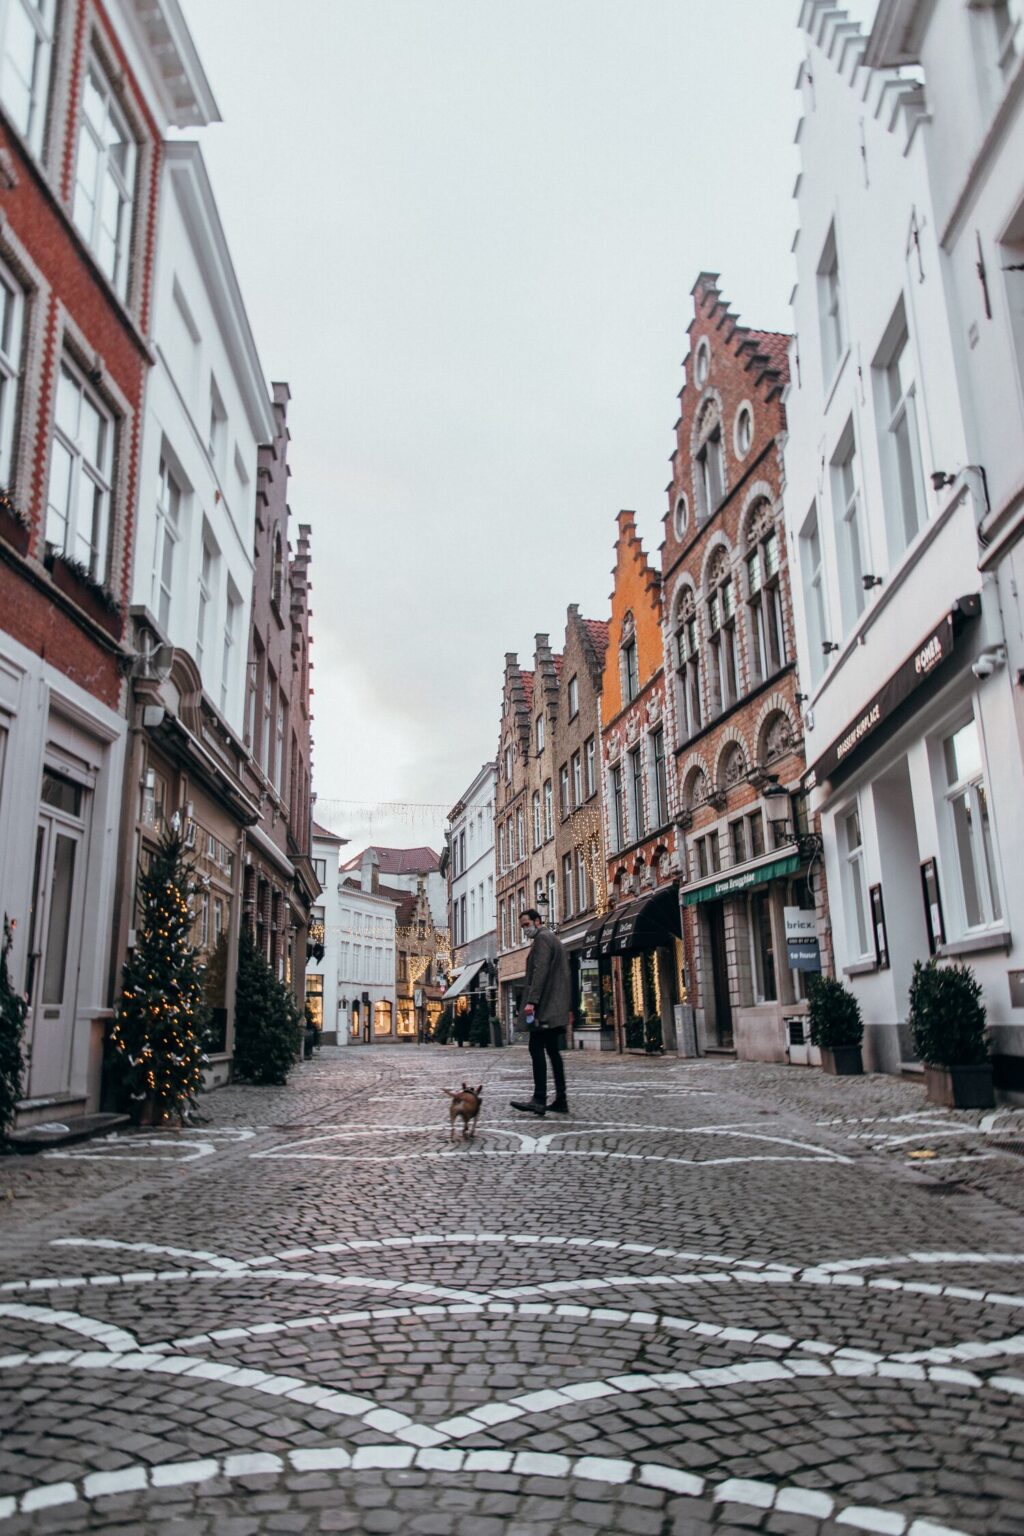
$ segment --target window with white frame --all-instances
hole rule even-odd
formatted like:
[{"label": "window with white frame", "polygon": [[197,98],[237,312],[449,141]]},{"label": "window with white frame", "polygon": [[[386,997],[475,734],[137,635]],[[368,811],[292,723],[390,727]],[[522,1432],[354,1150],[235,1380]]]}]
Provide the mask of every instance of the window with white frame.
[{"label": "window with white frame", "polygon": [[649,746],[650,780],[649,792],[653,828],[663,827],[668,819],[668,802],[667,769],[665,750],[664,729],[660,727],[649,734]]},{"label": "window with white frame", "polygon": [[18,131],[36,154],[42,150],[54,31],[55,0],[0,0],[0,102]]},{"label": "window with white frame", "polygon": [[122,299],[127,295],[136,175],[137,147],[126,117],[115,96],[113,84],[95,58],[87,69],[78,139],[73,210],[73,220],[100,267]]},{"label": "window with white frame", "polygon": [[545,721],[542,713],[536,717],[535,728],[536,751],[538,755],[543,751],[545,743]]},{"label": "window with white frame", "polygon": [[169,634],[173,600],[174,569],[177,547],[181,537],[181,490],[165,459],[161,455],[158,473],[156,533],[154,564],[151,589],[151,605],[165,634]]},{"label": "window with white frame", "polygon": [[748,599],[750,609],[753,662],[758,681],[764,681],[783,666],[787,661],[780,577],[781,559],[779,533],[769,502],[765,498],[752,512],[748,527],[747,547]]},{"label": "window with white frame", "polygon": [[542,843],[542,829],[541,796],[539,791],[534,791],[532,797],[532,812],[533,846],[535,850],[540,848]]},{"label": "window with white frame", "polygon": [[571,719],[575,718],[579,711],[579,693],[578,676],[574,675],[568,681],[567,697],[569,718]]},{"label": "window with white frame", "polygon": [[[497,862],[499,875],[505,873],[506,863],[505,840],[505,824],[501,823],[498,828],[497,847]],[[458,873],[454,868],[453,864],[453,873]]]},{"label": "window with white frame", "polygon": [[[222,640],[222,660],[220,694],[220,709],[222,714],[226,716],[230,705],[231,688],[234,680],[234,659],[237,642],[241,601],[236,591],[229,583],[225,606],[224,626]],[[283,761],[283,739],[280,743],[280,754]],[[279,720],[279,725],[283,727],[283,722]]]},{"label": "window with white frame", "polygon": [[589,736],[584,744],[585,786],[586,795],[588,799],[596,792],[597,785],[596,752],[596,741],[594,736]]},{"label": "window with white frame", "polygon": [[114,448],[114,424],[107,410],[73,365],[66,361],[61,366],[57,391],[46,516],[46,544],[82,564],[97,581],[105,581],[107,573],[107,550]]},{"label": "window with white frame", "polygon": [[578,912],[582,913],[586,911],[590,903],[585,855],[581,847],[575,851],[575,880]]},{"label": "window with white frame", "polygon": [[839,263],[834,224],[829,231],[818,266],[818,293],[823,382],[826,388],[830,385],[845,350]]},{"label": "window with white frame", "polygon": [[685,493],[680,493],[676,500],[674,510],[674,526],[676,537],[681,540],[685,535],[689,524],[689,510],[688,503]]},{"label": "window with white frame", "polygon": [[734,448],[737,457],[741,459],[745,458],[751,447],[753,440],[753,417],[751,407],[745,402],[737,412],[734,425]]},{"label": "window with white frame", "polygon": [[544,836],[545,840],[550,839],[553,835],[553,784],[550,778],[544,781],[543,790],[543,802]]},{"label": "window with white frame", "polygon": [[575,899],[572,856],[567,853],[562,857],[562,911],[564,919],[572,916],[576,910]]},{"label": "window with white frame", "polygon": [[675,641],[677,682],[677,708],[680,743],[685,742],[702,728],[697,629],[696,599],[692,588],[686,586],[680,594],[676,609]]},{"label": "window with white frame", "polygon": [[504,777],[506,783],[510,783],[512,775],[512,768],[513,754],[511,745],[506,745],[504,752]]},{"label": "window with white frame", "polygon": [[822,647],[828,637],[828,619],[825,580],[817,507],[813,505],[799,537],[800,565],[812,681],[816,683],[821,677],[827,661]]},{"label": "window with white frame", "polygon": [[697,387],[703,389],[708,380],[710,367],[710,348],[706,339],[702,338],[698,344],[694,361],[694,379]]},{"label": "window with white frame", "polygon": [[847,940],[851,956],[855,961],[864,958],[869,954],[870,938],[866,876],[864,865],[864,853],[859,808],[854,804],[839,816],[845,902]]},{"label": "window with white frame", "polygon": [[841,589],[841,606],[844,634],[853,626],[863,611],[865,603],[864,576],[866,545],[866,531],[863,525],[863,509],[857,480],[856,447],[851,420],[847,425],[832,463],[832,493],[836,543]]},{"label": "window with white frame", "polygon": [[204,533],[202,546],[198,600],[196,649],[196,662],[202,673],[205,651],[209,639],[212,616],[214,553]]},{"label": "window with white frame", "polygon": [[523,808],[519,808],[516,814],[517,846],[517,858],[519,862],[526,858],[526,847],[524,817]]},{"label": "window with white frame", "polygon": [[694,463],[695,467],[698,522],[704,522],[715,512],[725,494],[725,476],[721,420],[717,402],[710,398],[702,408],[697,430],[697,446]]},{"label": "window with white frame", "polygon": [[571,769],[572,789],[572,803],[573,809],[579,808],[583,801],[583,772],[581,751],[577,751],[572,756],[570,765]]},{"label": "window with white frame", "polygon": [[570,808],[569,775],[567,763],[560,767],[559,778],[560,814],[563,821],[568,815]]},{"label": "window with white frame", "polygon": [[500,922],[500,946],[504,951],[508,946],[508,916],[506,903],[503,899],[499,904]]},{"label": "window with white frame", "polygon": [[913,539],[926,517],[926,508],[912,349],[902,302],[890,330],[891,338],[884,347],[873,370],[875,386],[886,519],[890,556],[895,559]]},{"label": "window with white frame", "polygon": [[945,781],[944,792],[947,821],[947,834],[955,850],[963,924],[967,931],[1000,922],[1002,915],[994,853],[990,812],[982,759],[980,740],[976,721],[972,716],[943,739],[942,748]]},{"label": "window with white frame", "polygon": [[752,893],[748,900],[748,916],[754,1000],[758,1004],[776,1001],[778,997],[770,894],[763,890]]},{"label": "window with white frame", "polygon": [[641,748],[638,746],[628,754],[627,777],[629,796],[629,815],[631,839],[638,842],[645,834],[644,800],[643,793],[643,764]]},{"label": "window with white frame", "polygon": [[611,833],[614,845],[612,851],[619,851],[626,843],[623,796],[623,776],[621,763],[616,763],[609,770],[609,798]]},{"label": "window with white frame", "polygon": [[281,795],[284,791],[284,765],[285,753],[284,748],[286,733],[286,712],[285,705],[279,690],[276,717],[276,736],[274,762],[273,782],[275,790]]},{"label": "window with white frame", "polygon": [[712,556],[706,578],[708,591],[707,616],[709,655],[709,680],[712,712],[722,712],[736,702],[739,696],[739,679],[740,675],[735,593],[728,552],[721,546]]},{"label": "window with white frame", "polygon": [[548,913],[547,918],[549,926],[553,928],[560,919],[557,896],[557,884],[554,871],[550,871],[547,876]]},{"label": "window with white frame", "polygon": [[0,263],[0,488],[12,491],[14,484],[14,436],[17,417],[25,302],[23,290],[11,273]]}]

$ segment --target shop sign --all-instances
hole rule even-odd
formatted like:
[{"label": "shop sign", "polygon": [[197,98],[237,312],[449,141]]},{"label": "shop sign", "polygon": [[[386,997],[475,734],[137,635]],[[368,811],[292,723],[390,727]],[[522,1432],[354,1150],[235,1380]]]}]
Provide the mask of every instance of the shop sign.
[{"label": "shop sign", "polygon": [[799,855],[795,853],[730,876],[724,876],[719,879],[682,892],[683,904],[689,906],[738,894],[750,888],[796,872],[800,863]]},{"label": "shop sign", "polygon": [[[831,778],[853,757],[858,753],[901,704],[935,672],[952,654],[955,642],[954,613],[948,613],[935,628],[900,665],[857,716],[817,759],[804,779],[804,788],[811,789]],[[962,598],[955,612],[967,618],[978,612],[977,599]]]},{"label": "shop sign", "polygon": [[811,972],[820,972],[822,968],[815,912],[787,905],[783,910],[787,951],[787,960],[790,969]]}]

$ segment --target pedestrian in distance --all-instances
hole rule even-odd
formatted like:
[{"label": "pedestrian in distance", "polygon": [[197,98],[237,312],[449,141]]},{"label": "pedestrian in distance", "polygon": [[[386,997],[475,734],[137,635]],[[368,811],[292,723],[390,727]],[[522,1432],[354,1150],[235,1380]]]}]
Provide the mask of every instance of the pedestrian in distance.
[{"label": "pedestrian in distance", "polygon": [[[520,930],[531,945],[526,967],[524,998],[521,1017],[529,1034],[529,1045],[534,1081],[533,1097],[528,1101],[510,1101],[513,1109],[543,1117],[548,1112],[568,1114],[564,1068],[561,1053],[562,1040],[570,1019],[571,987],[568,958],[560,939],[553,931],[542,926],[542,918],[536,909],[526,909],[520,916]],[[551,1103],[546,1102],[548,1060],[551,1065],[555,1094]]]}]

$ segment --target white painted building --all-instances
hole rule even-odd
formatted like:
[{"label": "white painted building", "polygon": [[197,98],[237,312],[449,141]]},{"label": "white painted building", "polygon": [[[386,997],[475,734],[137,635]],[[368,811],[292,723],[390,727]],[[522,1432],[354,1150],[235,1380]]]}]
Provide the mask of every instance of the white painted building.
[{"label": "white painted building", "polygon": [[197,664],[205,694],[237,737],[242,735],[246,685],[246,648],[251,610],[257,453],[259,444],[272,441],[275,431],[269,396],[200,148],[190,141],[167,144],[162,165],[161,236],[156,262],[152,339],[157,361],[148,379],[136,533],[132,604],[148,609],[168,642],[190,654]]},{"label": "white painted building", "polygon": [[394,1034],[397,1015],[395,955],[397,901],[375,889],[377,863],[368,849],[356,874],[339,869],[339,851],[344,840],[314,824],[313,858],[323,890],[313,917],[323,919],[325,955],[320,963],[311,958],[307,966],[306,987],[307,1003],[311,995],[311,978],[322,977],[322,1015],[325,1040],[344,1046]]},{"label": "white painted building", "polygon": [[[937,32],[949,21],[947,69],[965,91],[979,63],[956,33],[969,7],[961,0],[922,6],[882,2],[871,41],[828,0],[805,0],[800,17],[806,56],[800,75],[797,277],[786,455],[786,506],[806,731],[807,783],[822,818],[836,969],[852,986],[864,1012],[868,1066],[896,1072],[912,1055],[906,1023],[912,964],[932,952],[970,962],[982,984],[996,1039],[997,1084],[1012,1088],[1024,1048],[1024,1012],[1012,1002],[1013,973],[1024,965],[1024,946],[1011,918],[1024,911],[1024,867],[1012,855],[1024,835],[1021,752],[1013,671],[1001,662],[1007,614],[986,555],[987,498],[980,443],[1021,437],[1019,378],[1000,408],[1016,413],[1012,431],[990,426],[985,440],[975,423],[988,409],[963,366],[977,307],[957,286],[945,229],[943,165],[960,130],[939,132],[948,85],[865,61],[888,58],[888,28],[898,12],[932,14]],[[964,176],[972,156],[955,145]]]},{"label": "white painted building", "polygon": [[440,870],[440,857],[432,848],[425,846],[398,848],[372,844],[368,849],[343,863],[341,872],[345,875],[358,874],[367,852],[375,856],[379,879],[392,889],[416,895],[420,879],[424,881],[432,921],[436,928],[443,929],[447,926],[447,882]]},{"label": "white painted building", "polygon": [[449,816],[448,829],[450,880],[448,925],[451,938],[453,965],[462,966],[478,960],[494,958],[496,913],[495,898],[494,804],[496,773],[494,762],[483,765]]}]

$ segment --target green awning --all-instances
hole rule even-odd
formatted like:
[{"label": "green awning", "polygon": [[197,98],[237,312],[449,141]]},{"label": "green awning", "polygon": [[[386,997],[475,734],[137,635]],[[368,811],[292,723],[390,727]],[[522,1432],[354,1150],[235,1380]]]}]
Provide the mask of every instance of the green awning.
[{"label": "green awning", "polygon": [[689,906],[708,901],[721,899],[744,892],[750,888],[796,872],[801,864],[798,852],[788,855],[734,874],[726,874],[689,889],[684,887],[682,894],[683,904]]}]

